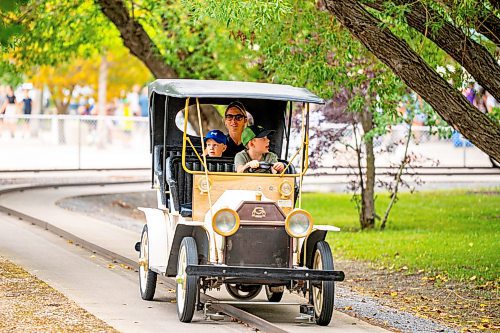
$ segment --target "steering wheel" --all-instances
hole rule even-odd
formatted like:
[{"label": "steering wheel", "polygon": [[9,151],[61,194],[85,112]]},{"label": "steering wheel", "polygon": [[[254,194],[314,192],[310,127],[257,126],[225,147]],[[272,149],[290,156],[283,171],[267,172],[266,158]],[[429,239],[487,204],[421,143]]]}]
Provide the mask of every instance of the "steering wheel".
[{"label": "steering wheel", "polygon": [[248,168],[244,171],[250,173],[255,173],[259,170],[264,170],[271,173],[272,172],[271,169],[273,166],[273,164],[272,163],[264,162],[259,162],[259,167],[255,168]]}]

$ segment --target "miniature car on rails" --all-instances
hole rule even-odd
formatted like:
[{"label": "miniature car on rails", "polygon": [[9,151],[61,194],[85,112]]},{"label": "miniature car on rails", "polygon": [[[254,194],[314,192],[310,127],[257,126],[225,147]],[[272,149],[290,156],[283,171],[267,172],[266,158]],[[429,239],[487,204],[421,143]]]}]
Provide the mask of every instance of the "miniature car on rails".
[{"label": "miniature car on rails", "polygon": [[[343,271],[335,271],[331,250],[325,238],[328,231],[339,231],[336,227],[328,225],[314,225],[312,215],[301,207],[302,180],[308,166],[309,103],[324,104],[323,100],[305,89],[282,85],[259,83],[178,79],[153,81],[149,87],[149,116],[152,163],[152,184],[157,192],[158,207],[143,208],[147,221],[136,248],[139,252],[139,277],[141,297],[146,300],[153,300],[158,274],[175,278],[178,316],[181,322],[190,322],[196,309],[204,309],[199,292],[219,288],[224,284],[231,297],[248,302],[264,288],[270,304],[281,301],[285,288],[308,296],[306,306],[300,306],[301,311],[312,318],[318,325],[328,325],[332,316],[334,301],[334,282],[344,280]],[[214,128],[207,128],[206,110],[221,118],[227,105],[235,101],[244,105],[247,116],[254,124],[275,131],[270,140],[270,150],[277,154],[285,169],[275,174],[265,173],[235,173],[234,157],[208,157],[203,154],[205,148],[204,135]],[[300,136],[300,142],[294,153],[289,152],[293,137]],[[292,116],[299,120],[296,132],[292,131]],[[293,105],[302,112],[293,116]],[[258,168],[270,168],[264,162]]]}]

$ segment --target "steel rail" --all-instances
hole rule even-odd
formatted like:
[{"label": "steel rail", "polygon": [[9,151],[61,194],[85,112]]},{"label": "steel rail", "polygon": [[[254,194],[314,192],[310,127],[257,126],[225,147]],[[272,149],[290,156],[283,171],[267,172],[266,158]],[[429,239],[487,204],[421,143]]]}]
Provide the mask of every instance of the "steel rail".
[{"label": "steel rail", "polygon": [[[126,257],[91,242],[87,241],[48,222],[36,217],[28,215],[0,204],[0,211],[10,216],[14,216],[21,220],[34,224],[81,247],[93,253],[96,253],[114,262],[120,263],[130,267],[137,271],[139,267],[138,261]],[[246,323],[262,331],[270,333],[285,333],[287,332],[266,320],[243,310],[226,303],[219,303],[219,300],[206,294],[201,293],[202,301],[210,303],[210,307],[217,311],[222,312],[236,319]],[[99,186],[129,184],[148,183],[150,181],[136,180],[134,181],[94,182],[56,183],[13,187],[0,190],[0,196],[9,193],[26,191],[35,189],[67,187],[90,186]],[[175,281],[171,278],[159,275],[159,277],[168,288],[175,289],[176,285]]]},{"label": "steel rail", "polygon": [[[403,175],[438,175],[442,176],[453,175],[500,175],[500,169],[492,167],[475,167],[453,166],[431,166],[427,167],[408,168],[412,171],[410,172],[404,172]],[[8,169],[4,170],[0,169],[0,173],[34,173],[38,174],[46,172],[50,173],[55,172],[63,172],[94,171],[98,172],[117,171],[147,171],[152,168],[146,167],[129,167],[127,168],[76,168],[54,169]],[[352,172],[342,171],[345,170],[351,170],[354,168],[347,166],[332,166],[330,167],[322,167],[315,169],[310,169],[308,176],[349,176],[355,174]],[[398,167],[381,166],[377,166],[376,169],[378,175],[384,175],[391,171],[397,171]],[[331,170],[338,170],[342,172],[336,172]],[[366,170],[365,166],[362,170]]]}]

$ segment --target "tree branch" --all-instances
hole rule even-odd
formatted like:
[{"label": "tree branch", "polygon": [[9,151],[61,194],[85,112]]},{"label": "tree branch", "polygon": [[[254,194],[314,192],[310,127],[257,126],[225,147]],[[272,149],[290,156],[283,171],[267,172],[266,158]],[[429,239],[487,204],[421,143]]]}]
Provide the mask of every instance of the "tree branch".
[{"label": "tree branch", "polygon": [[477,110],[464,96],[450,85],[442,78],[417,54],[413,51],[405,41],[399,39],[386,28],[382,27],[379,21],[365,10],[358,1],[348,0],[325,0],[328,10],[357,38],[380,60],[384,63],[412,89],[429,103],[438,114],[450,125],[456,129],[482,150],[496,159],[500,160],[500,126],[486,115]]},{"label": "tree branch", "polygon": [[[444,21],[438,32],[431,34],[427,34],[427,23],[434,21],[442,21],[442,17],[434,10],[423,5],[421,1],[405,0],[394,0],[394,4],[401,5],[407,4],[410,10],[405,13],[408,24],[433,42],[467,70],[481,86],[485,88],[495,99],[500,100],[500,66],[487,49],[464,34],[461,30],[450,23]],[[374,2],[366,3],[366,5],[377,10],[382,11],[386,9],[384,5],[385,0],[375,0]]]},{"label": "tree branch", "polygon": [[398,198],[397,197],[403,171],[405,167],[408,162],[408,149],[412,134],[412,123],[410,119],[409,124],[407,139],[405,146],[404,154],[402,160],[395,178],[395,184],[393,192],[391,194],[391,200],[389,204],[386,209],[384,216],[381,223],[380,230],[384,230],[391,210]]},{"label": "tree branch", "polygon": [[[478,16],[474,23],[474,28],[477,32],[481,34],[493,42],[500,47],[500,19],[490,12],[487,14]],[[454,0],[438,0],[438,3],[449,8],[451,12],[453,11],[456,5]],[[477,2],[477,6],[481,6],[486,7],[483,1]],[[498,8],[495,9],[499,10]]]},{"label": "tree branch", "polygon": [[146,65],[153,75],[157,78],[174,78],[178,77],[176,71],[165,63],[157,47],[141,25],[133,18],[131,18],[125,5],[123,0],[94,0],[96,4],[100,6],[101,10],[114,24],[120,32],[121,37],[125,45],[130,51],[134,55]]}]

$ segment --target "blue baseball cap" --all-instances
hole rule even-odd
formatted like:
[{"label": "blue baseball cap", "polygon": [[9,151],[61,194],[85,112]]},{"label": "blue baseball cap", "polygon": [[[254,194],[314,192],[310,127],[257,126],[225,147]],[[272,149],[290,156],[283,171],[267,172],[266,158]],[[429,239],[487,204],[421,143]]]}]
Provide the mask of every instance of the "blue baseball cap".
[{"label": "blue baseball cap", "polygon": [[222,131],[218,130],[212,130],[208,132],[204,139],[204,143],[205,142],[209,139],[212,139],[221,144],[227,145],[227,138],[225,134]]}]

